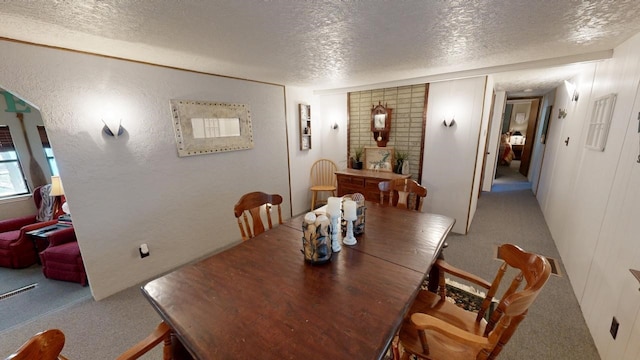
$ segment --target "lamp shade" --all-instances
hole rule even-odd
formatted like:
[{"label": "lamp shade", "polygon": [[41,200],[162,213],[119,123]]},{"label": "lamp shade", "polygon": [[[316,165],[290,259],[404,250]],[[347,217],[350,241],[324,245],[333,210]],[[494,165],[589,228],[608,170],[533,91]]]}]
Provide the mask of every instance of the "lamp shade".
[{"label": "lamp shade", "polygon": [[59,176],[52,176],[51,179],[51,185],[50,196],[59,196],[64,195],[64,189],[61,180]]}]

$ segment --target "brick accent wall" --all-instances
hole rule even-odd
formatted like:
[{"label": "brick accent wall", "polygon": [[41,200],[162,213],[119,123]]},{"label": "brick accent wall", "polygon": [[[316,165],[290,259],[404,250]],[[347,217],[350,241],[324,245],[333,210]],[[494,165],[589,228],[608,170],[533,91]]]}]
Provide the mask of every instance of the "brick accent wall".
[{"label": "brick accent wall", "polygon": [[353,150],[358,147],[377,146],[371,131],[371,108],[379,102],[392,110],[390,138],[387,147],[393,147],[395,151],[405,152],[409,154],[410,173],[413,179],[420,181],[422,170],[422,154],[424,146],[424,135],[428,84],[417,85],[353,92],[348,94],[349,117],[348,122],[348,145],[349,157],[353,155]]}]

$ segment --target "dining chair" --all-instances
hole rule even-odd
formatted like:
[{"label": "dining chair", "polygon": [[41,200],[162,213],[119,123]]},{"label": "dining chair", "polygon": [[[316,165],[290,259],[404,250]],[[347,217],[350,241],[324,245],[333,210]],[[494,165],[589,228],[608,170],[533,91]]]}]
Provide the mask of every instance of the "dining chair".
[{"label": "dining chair", "polygon": [[[234,207],[234,214],[237,220],[243,240],[247,240],[264,232],[265,230],[262,213],[264,212],[267,220],[268,228],[272,229],[273,227],[271,210],[273,205],[277,206],[278,223],[282,225],[281,206],[283,199],[281,195],[277,194],[268,194],[261,192],[252,192],[243,195]],[[251,217],[251,223],[249,219],[249,214]]]},{"label": "dining chair", "polygon": [[416,211],[422,211],[422,206],[427,193],[426,187],[419,185],[415,180],[409,179],[393,179],[395,180],[383,181],[377,184],[380,191],[380,204],[385,204],[386,201],[389,205]]},{"label": "dining chair", "polygon": [[65,344],[65,337],[62,331],[58,329],[51,329],[37,333],[12,354],[4,360],[31,360],[35,359],[42,360],[69,360],[60,354]]},{"label": "dining chair", "polygon": [[[163,320],[149,336],[139,342],[117,357],[117,360],[134,360],[139,358],[161,343],[163,343],[163,360],[191,360],[193,359],[187,350],[177,338],[175,334]],[[51,329],[36,334],[23,345],[14,353],[4,360],[70,360],[60,354],[65,344],[65,337],[62,331],[58,329]]]},{"label": "dining chair", "polygon": [[136,360],[161,343],[163,343],[163,360],[191,360],[193,358],[182,344],[177,338],[175,334],[169,326],[163,320],[152,333],[119,356],[116,360]]},{"label": "dining chair", "polygon": [[[437,260],[435,264],[440,270],[438,294],[421,289],[404,320],[398,335],[399,348],[397,353],[403,354],[401,359],[406,360],[413,355],[421,359],[494,359],[511,338],[518,326],[526,316],[529,308],[539,294],[550,275],[551,267],[546,257],[525,251],[513,244],[503,244],[498,249],[498,258],[503,260],[492,283],[468,272],[459,269],[441,260]],[[467,310],[447,300],[445,273],[452,275],[484,288],[487,292],[477,313]],[[485,316],[495,298],[498,304],[486,320]],[[506,273],[511,280],[508,286],[499,287]],[[498,300],[498,289],[502,293]]]},{"label": "dining chair", "polygon": [[325,192],[330,192],[332,196],[336,196],[337,189],[335,172],[337,171],[337,165],[332,161],[328,159],[319,159],[312,165],[310,173],[310,189],[312,193],[311,204],[311,210],[314,211],[318,198],[318,193]]}]

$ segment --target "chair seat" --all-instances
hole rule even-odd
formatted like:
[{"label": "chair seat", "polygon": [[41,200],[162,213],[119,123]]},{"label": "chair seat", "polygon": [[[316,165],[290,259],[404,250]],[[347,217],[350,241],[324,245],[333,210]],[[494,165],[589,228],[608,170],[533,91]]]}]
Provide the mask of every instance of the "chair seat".
[{"label": "chair seat", "polygon": [[20,235],[20,231],[19,229],[17,230],[9,231],[1,233],[0,234],[0,249],[9,249],[10,244],[18,240]]},{"label": "chair seat", "polygon": [[77,282],[83,285],[87,285],[87,278],[79,247],[77,241],[74,241],[54,246],[49,247],[40,253],[40,257],[42,261],[44,275],[48,278],[53,279],[67,281]]},{"label": "chair seat", "polygon": [[314,186],[311,186],[310,189],[312,191],[333,191],[337,190],[336,186],[326,185],[318,185]]},{"label": "chair seat", "polygon": [[[446,300],[441,300],[440,296],[432,292],[424,290],[420,291],[408,314],[421,313],[430,315],[445,321],[455,326],[475,335],[482,336],[487,322],[483,319],[479,324],[475,321],[477,313],[466,311],[453,303]],[[468,359],[467,348],[461,344],[452,344],[444,339],[441,339],[445,336],[432,332],[427,332],[427,337],[429,345],[430,355],[431,359],[457,359],[455,353],[460,353],[460,359]],[[402,338],[402,345],[406,352],[416,354],[423,354],[422,344],[418,336],[418,332],[413,325],[409,317],[406,317],[400,332],[400,338]]]},{"label": "chair seat", "polygon": [[75,263],[80,256],[80,250],[77,242],[71,242],[62,244],[55,246],[50,247],[43,251],[46,255],[47,260],[56,262]]},{"label": "chair seat", "polygon": [[[407,360],[413,355],[420,359],[435,360],[475,360],[479,359],[492,360],[498,356],[528,312],[528,308],[534,301],[550,275],[551,266],[543,256],[527,252],[512,244],[501,244],[498,249],[498,256],[503,262],[496,274],[492,284],[478,276],[455,267],[439,258],[434,265],[439,269],[438,280],[438,294],[424,290],[419,292],[406,317],[398,334],[398,350],[403,352],[402,359]],[[446,282],[445,273],[481,287],[487,291],[478,312],[463,309],[446,298]],[[507,270],[511,270],[506,278],[511,278],[510,284],[501,283]],[[491,312],[494,299],[500,298],[496,310]],[[485,315],[490,311],[489,320],[485,320]],[[496,296],[501,288],[500,297]]]}]

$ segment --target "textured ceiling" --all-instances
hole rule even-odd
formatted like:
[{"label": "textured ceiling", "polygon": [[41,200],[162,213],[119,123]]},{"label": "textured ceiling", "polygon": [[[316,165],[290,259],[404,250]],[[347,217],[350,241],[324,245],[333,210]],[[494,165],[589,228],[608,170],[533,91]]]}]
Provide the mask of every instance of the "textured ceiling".
[{"label": "textured ceiling", "polygon": [[[535,64],[546,59],[580,59],[581,55],[609,50],[640,31],[640,22],[635,18],[640,11],[640,0],[558,0],[548,1],[434,0],[372,1],[224,0],[213,1],[197,0],[3,0],[0,6],[0,36],[8,38],[230,76],[288,85],[324,89],[351,87],[487,68],[496,69],[511,64]],[[542,86],[535,83],[545,71],[534,77],[519,71],[501,79],[502,88],[511,91]],[[554,80],[539,81],[547,86],[565,75],[556,74]]]}]

